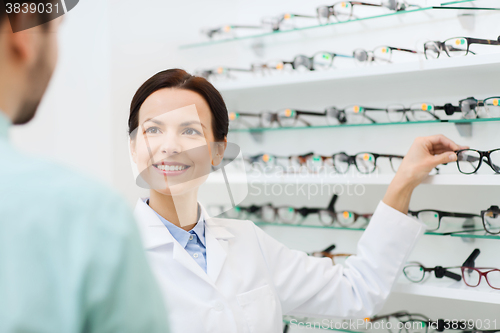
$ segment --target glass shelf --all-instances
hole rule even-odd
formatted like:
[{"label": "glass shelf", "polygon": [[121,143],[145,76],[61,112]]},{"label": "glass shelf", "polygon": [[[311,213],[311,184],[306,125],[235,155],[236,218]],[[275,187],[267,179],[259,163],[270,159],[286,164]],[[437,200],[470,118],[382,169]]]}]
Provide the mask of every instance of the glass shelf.
[{"label": "glass shelf", "polygon": [[[431,10],[433,9],[433,5],[428,7],[425,7],[397,12],[393,12],[385,14],[366,17],[340,22],[333,22],[321,25],[316,25],[281,31],[269,32],[262,33],[253,35],[209,41],[189,44],[182,45],[178,48],[183,49],[187,49],[208,46],[230,42],[237,41],[260,38],[270,36],[274,36],[294,32],[320,28],[346,24],[374,19],[394,16],[398,15],[402,15]],[[440,6],[446,6],[477,1],[475,0],[461,0],[449,2],[441,3]]]},{"label": "glass shelf", "polygon": [[230,129],[229,132],[253,132],[251,133],[260,132],[275,131],[292,130],[315,129],[333,128],[354,127],[376,126],[399,125],[426,124],[431,123],[440,124],[444,123],[465,124],[473,123],[490,122],[500,121],[500,118],[483,118],[479,119],[462,119],[440,120],[419,121],[401,122],[390,122],[376,123],[354,124],[323,125],[315,126],[280,127],[266,128],[240,128]]},{"label": "glass shelf", "polygon": [[[332,226],[313,225],[297,224],[272,223],[271,223],[259,221],[254,223],[258,226],[267,226],[290,227],[306,228],[327,229],[342,230],[359,231],[364,231],[366,228],[352,228]],[[447,236],[463,238],[493,239],[500,240],[500,235],[485,234],[485,231],[479,231],[474,233],[466,233],[447,235],[446,233],[430,232],[425,233],[426,235],[441,236]]]}]

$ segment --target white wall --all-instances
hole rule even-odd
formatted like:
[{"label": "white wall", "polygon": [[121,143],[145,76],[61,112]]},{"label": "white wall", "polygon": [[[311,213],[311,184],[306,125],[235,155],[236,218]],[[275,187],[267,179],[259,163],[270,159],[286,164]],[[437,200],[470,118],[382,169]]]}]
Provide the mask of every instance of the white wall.
[{"label": "white wall", "polygon": [[108,184],[112,183],[114,151],[112,144],[112,122],[110,108],[110,43],[108,29],[108,2],[96,0],[81,1],[71,12],[65,15],[59,36],[60,44],[60,53],[59,62],[47,92],[33,121],[27,125],[12,128],[12,141],[21,149],[56,160],[80,171],[97,177]]}]

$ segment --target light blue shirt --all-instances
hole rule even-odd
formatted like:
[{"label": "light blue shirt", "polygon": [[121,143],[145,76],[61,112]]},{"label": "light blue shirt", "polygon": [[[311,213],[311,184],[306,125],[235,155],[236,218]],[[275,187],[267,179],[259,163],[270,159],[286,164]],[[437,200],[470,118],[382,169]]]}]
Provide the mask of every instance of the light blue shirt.
[{"label": "light blue shirt", "polygon": [[20,153],[8,143],[7,134],[10,123],[4,114],[0,111],[0,332],[77,333],[153,332],[158,333],[168,332],[166,314],[160,291],[147,263],[136,225],[128,206],[120,197],[103,186],[70,170],[47,161]]},{"label": "light blue shirt", "polygon": [[206,273],[207,271],[206,256],[205,233],[205,223],[202,212],[198,221],[194,228],[189,231],[189,232],[175,225],[164,218],[155,211],[149,206],[149,199],[145,198],[144,201],[148,206],[160,219],[169,231],[173,237],[181,245]]}]

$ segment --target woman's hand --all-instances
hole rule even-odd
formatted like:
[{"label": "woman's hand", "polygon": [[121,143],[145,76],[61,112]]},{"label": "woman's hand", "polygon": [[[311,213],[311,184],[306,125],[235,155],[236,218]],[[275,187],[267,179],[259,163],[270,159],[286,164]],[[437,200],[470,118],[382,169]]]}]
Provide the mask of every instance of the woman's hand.
[{"label": "woman's hand", "polygon": [[413,191],[428,175],[437,165],[456,161],[457,157],[454,151],[469,148],[467,147],[458,145],[443,135],[434,135],[436,136],[420,137],[415,140],[402,162],[394,178],[389,186],[383,201],[388,205],[407,215],[411,195]]}]

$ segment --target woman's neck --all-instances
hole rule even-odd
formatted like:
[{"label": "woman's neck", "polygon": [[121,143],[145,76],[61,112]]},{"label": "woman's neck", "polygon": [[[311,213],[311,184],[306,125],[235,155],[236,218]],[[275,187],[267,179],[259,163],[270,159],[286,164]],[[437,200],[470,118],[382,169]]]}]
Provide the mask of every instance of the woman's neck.
[{"label": "woman's neck", "polygon": [[180,195],[173,196],[162,194],[152,189],[150,192],[149,206],[161,216],[173,224],[187,231],[191,230],[196,225],[198,217],[197,191],[193,191]]}]

